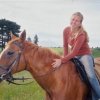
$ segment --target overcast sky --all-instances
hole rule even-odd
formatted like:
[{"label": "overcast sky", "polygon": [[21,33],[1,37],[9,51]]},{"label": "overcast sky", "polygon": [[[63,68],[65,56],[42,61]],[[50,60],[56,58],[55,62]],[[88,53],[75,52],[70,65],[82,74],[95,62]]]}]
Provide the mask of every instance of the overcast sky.
[{"label": "overcast sky", "polygon": [[39,38],[39,45],[44,46],[62,46],[63,29],[67,26],[69,26],[70,18],[73,13],[79,11],[84,15],[84,19],[83,24],[84,27],[88,33],[90,38],[90,43],[89,43],[91,47],[95,47],[99,46],[100,48],[100,0],[0,0],[0,19],[5,18],[5,19],[13,21],[20,25],[21,25],[21,30],[26,29],[27,34],[27,38],[29,36],[33,38],[35,34],[37,34]]}]

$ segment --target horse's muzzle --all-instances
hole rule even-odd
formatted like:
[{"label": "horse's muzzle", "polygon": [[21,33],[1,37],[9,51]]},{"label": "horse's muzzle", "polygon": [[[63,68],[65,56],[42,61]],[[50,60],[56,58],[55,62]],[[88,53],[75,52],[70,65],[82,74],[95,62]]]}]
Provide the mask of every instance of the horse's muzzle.
[{"label": "horse's muzzle", "polygon": [[7,79],[11,77],[10,76],[5,74],[1,74],[3,75],[0,75],[0,82],[2,82],[2,81]]}]

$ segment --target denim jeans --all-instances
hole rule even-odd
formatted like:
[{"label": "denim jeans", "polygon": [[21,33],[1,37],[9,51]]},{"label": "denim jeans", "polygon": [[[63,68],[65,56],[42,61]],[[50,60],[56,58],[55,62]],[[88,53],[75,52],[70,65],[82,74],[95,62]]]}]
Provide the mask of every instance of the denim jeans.
[{"label": "denim jeans", "polygon": [[76,58],[78,58],[84,66],[88,77],[90,83],[92,87],[92,100],[96,100],[100,99],[100,85],[94,71],[94,64],[92,55],[89,54],[89,55],[76,56]]}]

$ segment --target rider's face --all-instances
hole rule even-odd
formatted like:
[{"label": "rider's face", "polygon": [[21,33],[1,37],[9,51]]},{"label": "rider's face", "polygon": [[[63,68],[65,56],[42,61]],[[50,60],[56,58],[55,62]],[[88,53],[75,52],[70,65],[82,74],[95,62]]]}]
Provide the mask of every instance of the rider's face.
[{"label": "rider's face", "polygon": [[82,23],[81,18],[80,16],[74,15],[73,15],[71,19],[70,24],[72,28],[76,28],[80,27]]}]

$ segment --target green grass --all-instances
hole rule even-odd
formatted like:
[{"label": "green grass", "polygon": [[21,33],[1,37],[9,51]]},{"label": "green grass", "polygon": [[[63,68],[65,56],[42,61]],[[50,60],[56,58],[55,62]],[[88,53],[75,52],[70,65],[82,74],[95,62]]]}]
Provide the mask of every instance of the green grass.
[{"label": "green grass", "polygon": [[[9,86],[7,82],[5,82],[5,81],[0,84],[0,100],[44,100],[45,96],[45,93],[43,89],[38,85],[36,81],[32,79],[32,80],[28,80],[24,82],[24,83],[25,83],[29,82],[33,80],[33,82],[33,83],[26,85],[15,85],[11,84]],[[25,77],[32,77],[28,72],[24,71],[23,72],[15,74],[16,77],[24,76]],[[96,57],[100,57],[100,49],[96,48],[94,49],[93,50],[93,56]],[[50,48],[59,54],[62,55],[63,53],[62,51],[64,50],[61,48]],[[23,82],[19,81],[18,83],[23,83]]]},{"label": "green grass", "polygon": [[[36,81],[34,80],[33,83],[27,85],[16,85],[10,84],[9,86],[7,82],[5,82],[5,81],[0,84],[0,100],[44,100],[44,96],[45,98],[44,93],[44,92],[42,88],[38,85]],[[16,76],[21,77],[19,76],[31,77],[31,76],[28,72],[24,71],[20,73],[19,73],[16,75],[14,76],[18,77]],[[31,80],[30,80],[24,83],[30,82],[34,79]],[[22,83],[23,84],[23,82],[19,81],[19,82],[16,83]]]},{"label": "green grass", "polygon": [[94,58],[96,57],[100,57],[100,48],[94,48],[92,51]]},{"label": "green grass", "polygon": [[[94,58],[99,57],[100,57],[100,48],[93,48],[92,50],[92,54]],[[50,48],[53,50],[58,53],[58,54],[63,55],[63,48]]]},{"label": "green grass", "polygon": [[61,55],[63,55],[63,48],[59,48],[55,47],[56,48],[49,48],[58,54]]}]

